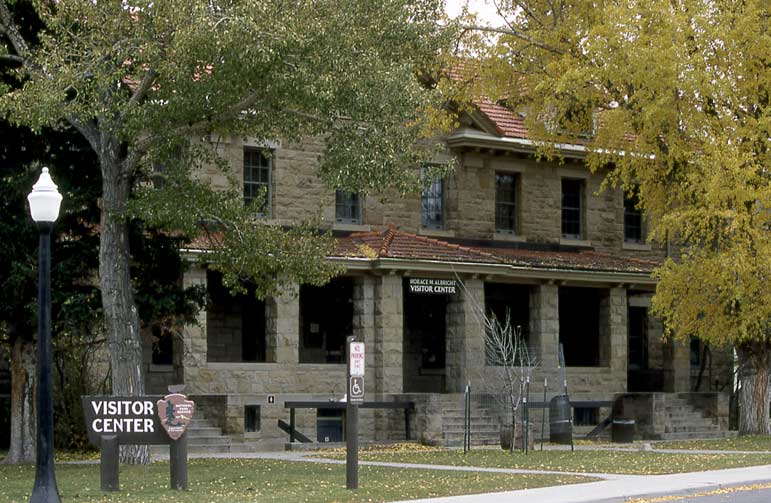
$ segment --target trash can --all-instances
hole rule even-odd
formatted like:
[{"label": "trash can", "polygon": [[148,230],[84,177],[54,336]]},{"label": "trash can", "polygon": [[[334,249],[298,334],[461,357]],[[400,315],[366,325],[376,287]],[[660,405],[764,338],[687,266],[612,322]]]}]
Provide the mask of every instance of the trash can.
[{"label": "trash can", "polygon": [[613,418],[611,434],[613,444],[614,443],[629,443],[633,442],[636,428],[636,422],[634,419],[622,418]]},{"label": "trash can", "polygon": [[571,444],[572,440],[572,411],[568,396],[564,395],[560,395],[552,398],[549,404],[549,427],[550,425],[549,439],[551,443],[564,444]]}]

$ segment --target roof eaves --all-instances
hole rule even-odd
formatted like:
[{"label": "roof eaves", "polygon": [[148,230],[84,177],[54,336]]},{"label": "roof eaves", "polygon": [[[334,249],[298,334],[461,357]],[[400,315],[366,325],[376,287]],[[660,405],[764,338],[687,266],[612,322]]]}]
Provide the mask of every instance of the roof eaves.
[{"label": "roof eaves", "polygon": [[[449,147],[470,147],[491,148],[526,153],[535,153],[538,147],[538,143],[532,140],[520,138],[515,138],[496,136],[480,131],[465,128],[457,131],[451,134],[447,137],[446,142]],[[587,150],[585,146],[573,144],[556,144],[554,147],[558,149],[565,157],[574,158],[585,158]]]},{"label": "roof eaves", "polygon": [[533,279],[541,281],[576,281],[619,284],[626,283],[653,286],[658,282],[647,272],[607,271],[520,266],[504,263],[493,264],[489,263],[459,262],[386,258],[373,260],[373,268],[384,270],[404,270],[434,272],[447,272],[482,274],[494,274],[513,277]]}]

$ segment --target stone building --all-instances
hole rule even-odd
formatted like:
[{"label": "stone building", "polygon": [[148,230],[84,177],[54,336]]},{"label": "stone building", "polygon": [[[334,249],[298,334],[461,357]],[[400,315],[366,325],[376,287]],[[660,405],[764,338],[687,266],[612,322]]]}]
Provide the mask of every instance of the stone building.
[{"label": "stone building", "polygon": [[[558,368],[559,349],[562,344],[571,399],[609,400],[623,392],[645,392],[644,411],[640,413],[641,432],[653,436],[677,431],[654,414],[692,391],[698,375],[702,393],[688,402],[716,420],[717,429],[727,428],[727,394],[731,380],[723,354],[714,350],[708,378],[696,365],[700,349],[661,340],[662,324],[648,313],[655,282],[649,274],[666,255],[666,248],[645,242],[645,219],[620,189],[600,190],[603,174],[588,172],[580,145],[563,147],[564,163],[537,162],[521,119],[503,107],[485,103],[446,139],[447,151],[436,162],[457,158],[457,168],[422,193],[406,197],[362,197],[325,188],[316,175],[322,144],[309,140],[301,144],[230,139],[218,144],[236,179],[243,180],[245,197],[267,188],[266,218],[284,225],[321,214],[339,241],[334,260],[344,266],[346,273],[323,287],[299,286],[281,296],[260,301],[248,295],[233,296],[222,287],[220,275],[205,268],[205,250],[189,249],[198,266],[183,278],[187,284],[206,284],[210,300],[195,326],[187,326],[177,344],[148,356],[148,389],[160,393],[169,382],[183,382],[209,421],[232,439],[265,447],[284,445],[289,435],[277,425],[289,415],[283,403],[290,400],[340,400],[345,392],[345,339],[351,334],[367,344],[365,389],[367,400],[413,400],[417,406],[409,419],[413,438],[432,443],[454,443],[452,421],[465,386],[470,383],[478,407],[499,415],[491,398],[501,391],[501,369],[486,361],[482,313],[510,314],[513,324],[519,326],[537,365],[533,372],[534,394],[542,394],[544,378],[548,378],[548,397],[563,393]],[[404,438],[404,419],[400,410],[363,410],[362,439],[384,440]],[[313,440],[334,439],[335,411],[302,408],[297,415],[298,431]],[[575,422],[590,425],[605,417],[608,408],[586,407],[575,411]],[[410,285],[428,284],[430,279],[453,280],[454,293],[430,293]],[[229,183],[220,170],[203,173],[216,185]]]}]

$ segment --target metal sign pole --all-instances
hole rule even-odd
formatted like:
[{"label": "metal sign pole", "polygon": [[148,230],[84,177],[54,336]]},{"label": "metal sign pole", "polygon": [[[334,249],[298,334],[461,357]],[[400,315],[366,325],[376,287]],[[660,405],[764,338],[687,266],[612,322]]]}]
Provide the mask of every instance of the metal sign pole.
[{"label": "metal sign pole", "polygon": [[[354,392],[354,386],[359,386],[359,381],[353,378],[362,376],[354,376],[352,372],[352,353],[351,348],[356,339],[351,336],[347,338],[347,355],[346,384],[347,393],[346,418],[346,488],[354,490],[358,488],[358,405],[355,400],[359,400],[362,393],[355,393],[356,399],[353,398]],[[363,390],[363,378],[360,386]]]},{"label": "metal sign pole", "polygon": [[544,441],[545,419],[546,413],[548,409],[546,404],[548,380],[545,376],[544,378],[543,402],[544,406],[542,410],[541,435],[541,451],[543,451]]}]

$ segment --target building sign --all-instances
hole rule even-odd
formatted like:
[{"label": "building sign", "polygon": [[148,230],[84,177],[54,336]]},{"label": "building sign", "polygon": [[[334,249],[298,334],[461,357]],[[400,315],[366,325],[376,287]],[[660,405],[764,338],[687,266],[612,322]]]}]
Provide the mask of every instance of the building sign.
[{"label": "building sign", "polygon": [[120,397],[103,396],[97,397],[82,397],[83,412],[90,442],[95,446],[100,446],[102,435],[116,435],[119,444],[132,444],[163,445],[179,439],[184,433],[192,417],[194,410],[194,403],[181,394],[171,394],[166,396]]},{"label": "building sign", "polygon": [[349,346],[349,372],[350,376],[359,377],[363,377],[365,372],[365,346],[363,342],[352,342]]},{"label": "building sign", "polygon": [[416,294],[456,294],[456,280],[452,279],[417,278],[409,278],[409,292]]}]

